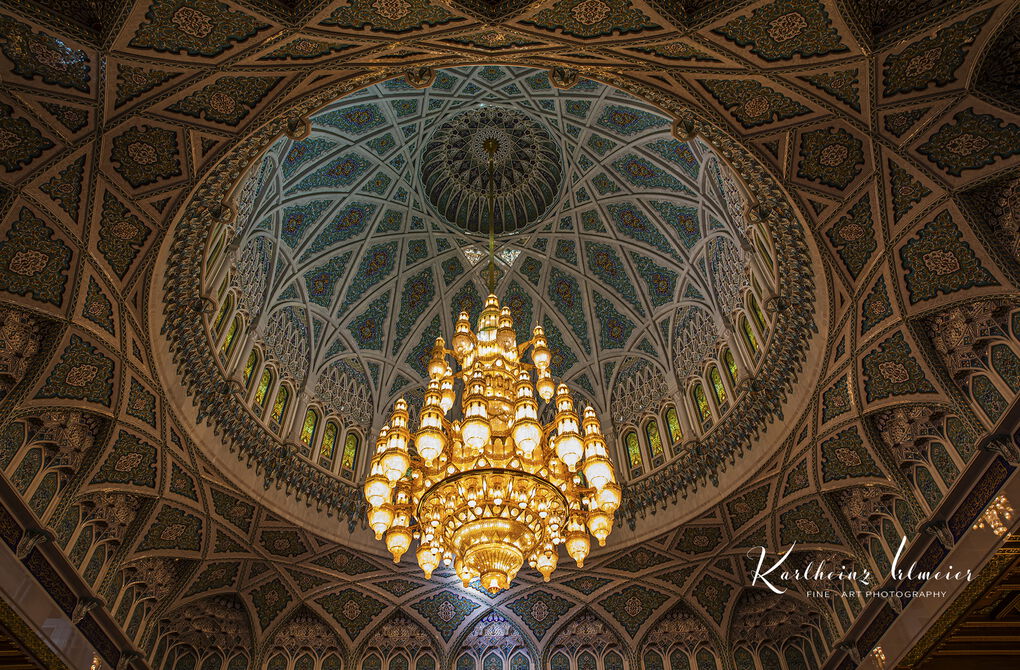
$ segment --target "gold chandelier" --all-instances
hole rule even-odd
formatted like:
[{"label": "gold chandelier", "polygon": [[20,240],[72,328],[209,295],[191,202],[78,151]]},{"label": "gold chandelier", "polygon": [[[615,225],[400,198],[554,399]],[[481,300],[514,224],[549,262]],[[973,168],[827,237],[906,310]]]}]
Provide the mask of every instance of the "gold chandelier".
[{"label": "gold chandelier", "polygon": [[[613,517],[622,497],[598,418],[589,406],[579,418],[567,385],[554,385],[549,367],[552,356],[542,326],[535,326],[532,339],[519,345],[509,307],[501,307],[495,293],[492,163],[499,145],[492,139],[483,144],[489,158],[489,292],[474,333],[467,312],[460,312],[450,350],[441,336],[436,340],[428,367],[429,381],[416,431],[412,434],[405,399],[397,400],[388,424],[380,430],[364,492],[370,507],[368,521],[378,540],[383,538],[396,563],[408,551],[413,540],[418,539],[416,558],[427,579],[442,562],[452,565],[465,586],[477,579],[491,594],[507,588],[526,560],[548,581],[557,564],[560,543],[581,568],[590,548],[589,532],[602,546],[613,527]],[[539,399],[555,402],[555,418],[544,426],[539,420]],[[531,364],[523,359],[530,348]],[[455,411],[459,383],[460,404]]]}]

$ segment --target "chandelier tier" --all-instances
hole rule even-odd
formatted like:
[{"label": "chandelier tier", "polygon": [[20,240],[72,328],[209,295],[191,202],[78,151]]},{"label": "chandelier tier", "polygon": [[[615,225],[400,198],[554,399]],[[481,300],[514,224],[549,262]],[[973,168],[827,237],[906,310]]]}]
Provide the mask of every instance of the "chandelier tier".
[{"label": "chandelier tier", "polygon": [[[380,430],[364,492],[370,507],[367,519],[378,540],[382,538],[397,563],[417,539],[416,558],[427,579],[441,563],[451,564],[466,587],[475,579],[491,594],[507,588],[526,560],[548,581],[558,562],[560,543],[581,568],[590,548],[589,532],[602,546],[613,528],[613,516],[621,501],[621,493],[598,418],[590,406],[578,417],[568,386],[553,382],[550,367],[552,356],[542,326],[535,326],[532,339],[519,345],[509,307],[500,307],[495,288],[492,170],[498,143],[488,138],[483,145],[489,159],[489,292],[474,332],[467,312],[460,312],[450,350],[441,336],[435,342],[428,367],[429,379],[416,432],[411,432],[406,400],[396,401],[389,423]],[[539,399],[554,402],[555,417],[544,426],[539,420]],[[531,364],[523,359],[530,349]]]}]

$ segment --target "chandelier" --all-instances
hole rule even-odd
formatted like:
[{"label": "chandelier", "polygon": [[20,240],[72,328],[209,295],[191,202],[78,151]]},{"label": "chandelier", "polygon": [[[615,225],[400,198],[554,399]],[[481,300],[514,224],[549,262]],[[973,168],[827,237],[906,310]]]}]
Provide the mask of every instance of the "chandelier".
[{"label": "chandelier", "polygon": [[[416,431],[412,432],[406,400],[397,400],[388,423],[380,430],[364,492],[370,506],[367,519],[377,539],[383,539],[396,564],[417,539],[416,558],[427,579],[442,562],[452,566],[466,587],[475,579],[491,594],[507,588],[526,561],[548,581],[558,562],[558,547],[561,543],[580,568],[590,549],[589,532],[602,546],[613,528],[613,516],[621,501],[621,492],[595,410],[588,406],[579,417],[567,385],[554,383],[550,369],[552,354],[541,326],[535,326],[531,339],[519,345],[509,307],[501,307],[495,293],[492,163],[499,147],[496,138],[484,141],[489,170],[489,293],[474,332],[467,312],[460,312],[450,350],[442,337],[436,339],[428,366],[429,379]],[[539,398],[555,406],[554,420],[544,425],[539,421]]]}]

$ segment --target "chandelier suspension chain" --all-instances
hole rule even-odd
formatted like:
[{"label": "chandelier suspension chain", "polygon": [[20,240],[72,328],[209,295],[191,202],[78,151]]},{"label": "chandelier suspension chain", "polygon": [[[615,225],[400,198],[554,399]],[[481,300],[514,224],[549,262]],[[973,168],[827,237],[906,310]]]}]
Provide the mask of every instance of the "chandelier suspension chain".
[{"label": "chandelier suspension chain", "polygon": [[490,138],[484,142],[484,148],[488,156],[488,193],[487,198],[488,202],[489,234],[488,244],[489,248],[488,283],[488,294],[495,294],[496,287],[494,254],[495,250],[495,206],[494,165],[495,155],[500,145],[497,140]]}]

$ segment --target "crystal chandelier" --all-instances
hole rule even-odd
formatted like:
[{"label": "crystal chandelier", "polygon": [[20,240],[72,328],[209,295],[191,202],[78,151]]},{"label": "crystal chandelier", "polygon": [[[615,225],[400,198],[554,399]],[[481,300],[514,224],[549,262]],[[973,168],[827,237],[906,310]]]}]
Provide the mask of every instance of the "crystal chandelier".
[{"label": "crystal chandelier", "polygon": [[[548,581],[557,564],[560,543],[581,568],[590,548],[589,532],[602,546],[613,527],[613,517],[622,497],[598,418],[589,406],[579,418],[567,385],[555,385],[549,368],[552,356],[542,326],[535,326],[532,339],[519,345],[509,307],[500,307],[495,288],[492,170],[498,143],[490,139],[484,143],[489,165],[489,293],[474,332],[467,313],[460,312],[450,350],[442,337],[436,340],[428,367],[429,380],[416,432],[412,433],[405,399],[396,401],[389,423],[380,430],[364,492],[369,505],[368,524],[398,562],[417,538],[416,558],[427,579],[442,562],[452,565],[465,586],[477,579],[491,594],[507,588],[526,560]],[[539,420],[539,400],[555,402],[555,418],[544,426]],[[530,348],[531,364],[523,359]]]}]

